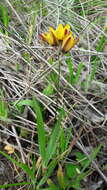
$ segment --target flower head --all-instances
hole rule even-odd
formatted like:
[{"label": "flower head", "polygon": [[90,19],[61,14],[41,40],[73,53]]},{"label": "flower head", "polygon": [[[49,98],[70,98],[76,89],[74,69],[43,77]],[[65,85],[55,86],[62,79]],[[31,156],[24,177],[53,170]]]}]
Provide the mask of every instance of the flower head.
[{"label": "flower head", "polygon": [[70,31],[70,26],[71,25],[67,24],[64,26],[61,24],[60,23],[55,31],[53,27],[50,27],[49,32],[42,33],[40,36],[42,39],[42,40],[47,42],[51,45],[57,45],[61,44],[61,49],[63,52],[67,52],[68,51],[72,48],[73,48],[75,44],[79,41],[79,38],[75,38],[73,35],[71,29]]}]

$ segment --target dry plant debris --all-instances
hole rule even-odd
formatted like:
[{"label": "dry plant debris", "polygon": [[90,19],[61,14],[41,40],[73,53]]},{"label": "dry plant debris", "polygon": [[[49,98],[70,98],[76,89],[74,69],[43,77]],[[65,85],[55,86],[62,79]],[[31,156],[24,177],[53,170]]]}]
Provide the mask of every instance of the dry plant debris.
[{"label": "dry plant debris", "polygon": [[[0,5],[0,86],[0,180],[0,188],[9,190],[16,189],[34,189],[39,188],[37,190],[53,188],[57,190],[65,190],[72,189],[77,190],[81,189],[88,190],[105,190],[107,186],[107,108],[107,28],[106,1],[66,0],[43,0],[18,0],[14,1],[10,0],[1,0]],[[4,148],[7,143],[13,154],[9,157]],[[60,53],[58,45],[61,40],[61,48],[64,53]],[[11,172],[7,175],[4,168]],[[8,186],[8,184],[13,184],[16,183],[16,186]],[[74,37],[79,35],[79,41]],[[50,30],[46,33],[48,27],[51,26]],[[34,176],[33,171],[32,167],[35,167]],[[38,126],[44,131],[40,131]],[[44,41],[39,38],[41,36]],[[41,136],[43,138],[43,145]]]}]

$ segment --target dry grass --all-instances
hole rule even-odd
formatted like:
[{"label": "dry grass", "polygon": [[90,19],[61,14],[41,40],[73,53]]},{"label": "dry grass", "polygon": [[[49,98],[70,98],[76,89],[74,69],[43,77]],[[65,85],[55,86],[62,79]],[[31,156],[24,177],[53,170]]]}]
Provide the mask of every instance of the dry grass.
[{"label": "dry grass", "polygon": [[[97,0],[93,1],[75,1],[77,0],[71,1],[50,1],[46,0],[41,2],[36,1],[37,5],[34,8],[35,2],[33,1],[27,1],[23,0],[22,3],[17,0],[16,2],[5,0],[5,4],[12,15],[10,19],[8,30],[8,36],[0,32],[0,63],[0,85],[3,96],[0,97],[5,102],[8,107],[8,119],[4,122],[1,118],[1,137],[0,141],[3,149],[4,145],[9,143],[14,147],[20,161],[30,164],[32,161],[30,157],[31,154],[35,155],[37,159],[39,157],[38,144],[36,136],[37,134],[35,119],[35,114],[30,106],[26,106],[21,114],[16,108],[16,106],[21,100],[32,99],[32,95],[43,105],[45,125],[48,136],[52,128],[52,124],[57,116],[58,109],[63,107],[68,116],[63,123],[63,127],[65,131],[69,128],[72,128],[71,138],[78,136],[75,142],[75,139],[71,145],[71,149],[82,151],[90,160],[90,151],[101,143],[103,146],[97,157],[98,157],[97,161],[92,161],[92,167],[96,173],[91,175],[83,181],[84,187],[86,189],[91,189],[95,190],[102,189],[107,182],[107,172],[102,168],[106,163],[106,159],[107,155],[106,151],[107,125],[107,103],[106,99],[107,93],[107,81],[106,77],[107,61],[107,48],[106,15],[106,3]],[[49,96],[45,95],[43,92],[47,85],[49,80],[50,73],[55,72],[58,76],[58,49],[43,43],[39,38],[39,34],[45,31],[47,31],[49,26],[55,27],[60,23],[69,23],[74,33],[80,36],[80,41],[69,53],[68,57],[71,58],[74,65],[74,73],[77,73],[78,63],[83,63],[84,67],[77,83],[73,85],[66,79],[69,74],[69,70],[66,62],[67,56],[65,55],[61,56],[60,86],[58,90],[53,81],[52,85],[55,92]],[[50,59],[53,59],[53,64],[48,63]],[[94,181],[93,175],[99,176]],[[72,150],[69,155],[72,157]],[[69,160],[67,156],[65,160]],[[97,183],[101,185],[94,185]]]}]

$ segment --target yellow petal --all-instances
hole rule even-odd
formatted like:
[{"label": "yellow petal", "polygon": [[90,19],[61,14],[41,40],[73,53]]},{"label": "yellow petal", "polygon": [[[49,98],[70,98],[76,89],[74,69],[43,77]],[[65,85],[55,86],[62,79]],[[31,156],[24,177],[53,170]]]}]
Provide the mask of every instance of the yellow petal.
[{"label": "yellow petal", "polygon": [[56,30],[56,36],[58,40],[62,40],[64,35],[64,29],[62,24],[59,24]]},{"label": "yellow petal", "polygon": [[51,45],[57,45],[58,43],[57,36],[56,38],[55,30],[51,27],[50,26],[49,32],[47,32],[40,34],[40,36],[42,39],[42,40],[47,42]]},{"label": "yellow petal", "polygon": [[7,150],[8,154],[10,154],[14,153],[14,148],[10,145],[6,145],[4,148],[4,150]]},{"label": "yellow petal", "polygon": [[53,39],[50,33],[46,32],[48,33],[44,33],[40,34],[40,36],[42,39],[42,40],[47,42],[51,45],[53,45]]},{"label": "yellow petal", "polygon": [[75,44],[79,41],[79,38],[74,38],[72,34],[68,34],[70,35],[67,35],[66,39],[65,37],[62,43],[62,47],[61,48],[63,52],[67,52],[72,48],[73,48]]},{"label": "yellow petal", "polygon": [[53,38],[52,33],[48,33],[47,37],[45,38],[47,38],[47,42],[51,45],[54,45],[54,41]]},{"label": "yellow petal", "polygon": [[70,29],[70,25],[68,24],[67,23],[64,27],[64,29]]},{"label": "yellow petal", "polygon": [[51,45],[57,45],[58,44],[58,40],[56,35],[56,31],[51,27],[50,28],[50,32],[52,43]]},{"label": "yellow petal", "polygon": [[64,28],[63,35],[63,40],[67,35],[72,34],[72,33],[70,29],[70,25],[68,24],[66,24]]},{"label": "yellow petal", "polygon": [[47,37],[48,33],[45,32],[45,33],[40,34],[40,37],[42,40],[47,42]]}]

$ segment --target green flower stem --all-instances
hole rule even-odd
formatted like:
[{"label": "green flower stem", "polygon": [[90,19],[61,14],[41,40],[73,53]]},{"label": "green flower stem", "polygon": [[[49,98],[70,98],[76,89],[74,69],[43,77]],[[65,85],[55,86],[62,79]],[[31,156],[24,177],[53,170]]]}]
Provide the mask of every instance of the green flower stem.
[{"label": "green flower stem", "polygon": [[58,82],[56,87],[57,89],[57,102],[56,100],[57,106],[59,101],[60,96],[59,98],[60,94],[59,96],[60,88],[60,82],[61,68],[61,63],[62,55],[61,48],[59,48],[58,55],[58,75],[59,73],[58,78]]}]

